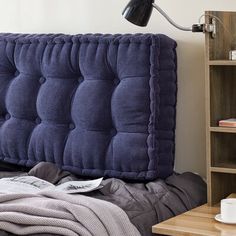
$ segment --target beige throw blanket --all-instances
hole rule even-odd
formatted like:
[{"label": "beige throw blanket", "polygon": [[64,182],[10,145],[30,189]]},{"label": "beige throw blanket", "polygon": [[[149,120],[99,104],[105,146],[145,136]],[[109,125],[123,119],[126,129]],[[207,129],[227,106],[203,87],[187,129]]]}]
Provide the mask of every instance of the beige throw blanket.
[{"label": "beige throw blanket", "polygon": [[131,223],[125,212],[120,208],[111,203],[104,201],[80,195],[71,195],[53,191],[47,191],[37,194],[0,194],[0,229],[19,235],[28,235],[40,233],[46,233],[67,236],[122,236],[140,236],[140,234],[137,230]]}]

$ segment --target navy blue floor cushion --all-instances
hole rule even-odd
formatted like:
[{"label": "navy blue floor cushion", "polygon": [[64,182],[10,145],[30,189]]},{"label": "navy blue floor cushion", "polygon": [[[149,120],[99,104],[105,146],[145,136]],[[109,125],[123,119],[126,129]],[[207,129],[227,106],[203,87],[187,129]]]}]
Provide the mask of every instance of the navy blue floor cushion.
[{"label": "navy blue floor cushion", "polygon": [[141,34],[133,35],[102,35],[98,34],[80,35],[58,35],[54,34],[42,35],[0,34],[0,118],[1,123],[0,134],[0,160],[18,165],[31,167],[42,161],[46,161],[55,163],[62,168],[78,175],[93,177],[104,176],[135,180],[149,180],[157,178],[165,178],[173,173],[175,141],[176,94],[176,42],[164,35]]}]

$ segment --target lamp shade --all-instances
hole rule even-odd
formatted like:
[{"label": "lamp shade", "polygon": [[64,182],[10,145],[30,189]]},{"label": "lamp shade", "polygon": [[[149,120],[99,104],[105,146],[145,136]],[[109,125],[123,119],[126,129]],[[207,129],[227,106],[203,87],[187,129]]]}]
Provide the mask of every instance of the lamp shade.
[{"label": "lamp shade", "polygon": [[129,21],[134,24],[140,26],[145,26],[147,25],[151,15],[153,9],[153,5],[154,0],[130,0],[130,1],[127,5],[123,11],[122,15]]}]

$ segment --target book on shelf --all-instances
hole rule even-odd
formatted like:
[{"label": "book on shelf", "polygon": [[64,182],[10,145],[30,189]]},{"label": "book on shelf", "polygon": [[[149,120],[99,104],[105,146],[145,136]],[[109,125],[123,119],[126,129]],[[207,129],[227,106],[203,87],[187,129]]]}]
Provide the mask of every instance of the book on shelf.
[{"label": "book on shelf", "polygon": [[219,122],[219,126],[222,127],[235,127],[236,129],[236,118],[229,118],[231,119],[220,120]]}]

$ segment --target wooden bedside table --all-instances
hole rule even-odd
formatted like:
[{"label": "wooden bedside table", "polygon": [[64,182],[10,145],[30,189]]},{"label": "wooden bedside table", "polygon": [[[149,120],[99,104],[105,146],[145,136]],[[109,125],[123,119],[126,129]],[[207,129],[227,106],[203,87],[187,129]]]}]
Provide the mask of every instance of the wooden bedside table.
[{"label": "wooden bedside table", "polygon": [[224,224],[217,222],[214,218],[216,214],[219,214],[221,208],[217,207],[212,207],[205,205],[198,207],[180,215],[169,219],[156,225],[152,226],[152,232],[156,234],[160,234],[172,236],[230,236],[236,236],[236,225],[230,225]]}]

